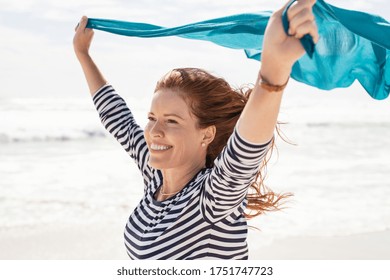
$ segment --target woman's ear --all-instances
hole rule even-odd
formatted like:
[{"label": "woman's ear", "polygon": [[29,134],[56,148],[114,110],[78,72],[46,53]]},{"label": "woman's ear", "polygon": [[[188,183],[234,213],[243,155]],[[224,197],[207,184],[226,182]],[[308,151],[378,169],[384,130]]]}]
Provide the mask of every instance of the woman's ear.
[{"label": "woman's ear", "polygon": [[208,126],[210,127],[205,128],[203,136],[203,143],[207,144],[208,145],[214,140],[216,132],[216,126],[214,125]]}]

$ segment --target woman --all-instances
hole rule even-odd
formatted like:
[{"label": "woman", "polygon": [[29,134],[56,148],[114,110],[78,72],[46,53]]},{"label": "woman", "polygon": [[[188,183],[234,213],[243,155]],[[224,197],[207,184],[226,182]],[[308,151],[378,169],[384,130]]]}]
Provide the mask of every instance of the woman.
[{"label": "woman", "polygon": [[[260,177],[259,170],[267,152],[273,144],[273,136],[283,92],[289,78],[292,65],[304,52],[298,38],[309,33],[317,43],[318,35],[312,10],[315,0],[300,0],[287,11],[290,24],[289,37],[284,32],[281,20],[282,8],[272,15],[265,33],[261,69],[255,87],[245,94],[235,91],[222,79],[213,76],[203,70],[190,68],[174,69],[164,76],[157,84],[148,116],[149,121],[144,130],[137,125],[125,102],[107,82],[89,55],[89,49],[94,31],[86,28],[87,18],[83,17],[77,27],[74,39],[74,49],[85,75],[93,100],[104,126],[122,145],[139,167],[144,179],[144,196],[128,220],[125,231],[125,243],[128,255],[133,259],[248,259],[246,216],[255,216],[263,212],[277,208],[279,200],[284,197],[269,192],[265,193],[256,180]],[[256,214],[244,213],[245,209],[254,210]],[[248,195],[248,187],[254,188],[255,192]]]}]

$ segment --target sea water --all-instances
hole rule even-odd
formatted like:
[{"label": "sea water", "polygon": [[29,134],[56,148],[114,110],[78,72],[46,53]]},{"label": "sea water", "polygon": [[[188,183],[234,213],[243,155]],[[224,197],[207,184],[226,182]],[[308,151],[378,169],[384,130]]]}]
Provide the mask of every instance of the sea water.
[{"label": "sea water", "polygon": [[[103,128],[91,100],[87,98],[8,98],[0,101],[0,229],[36,228],[47,225],[69,225],[75,227],[87,223],[109,224],[113,222],[123,223],[141,198],[143,189],[141,177],[135,165],[119,144]],[[262,216],[250,222],[265,234],[280,237],[313,235],[318,236],[334,236],[385,230],[390,228],[390,113],[388,101],[372,102],[364,98],[356,103],[351,103],[350,99],[342,101],[344,97],[319,97],[305,98],[296,95],[288,97],[281,110],[280,119],[290,123],[282,126],[283,131],[294,145],[288,144],[277,138],[278,149],[268,166],[267,185],[277,192],[292,192],[295,196],[289,200],[284,210]],[[130,106],[140,124],[144,126],[149,101],[125,95],[126,102],[137,106]]]}]

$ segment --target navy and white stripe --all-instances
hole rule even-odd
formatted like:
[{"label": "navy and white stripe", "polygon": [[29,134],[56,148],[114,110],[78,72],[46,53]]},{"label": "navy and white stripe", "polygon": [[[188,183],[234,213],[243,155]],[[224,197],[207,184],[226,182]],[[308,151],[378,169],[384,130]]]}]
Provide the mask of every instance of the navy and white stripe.
[{"label": "navy and white stripe", "polygon": [[251,143],[243,139],[235,129],[226,146],[215,161],[213,168],[202,169],[179,193],[164,201],[158,201],[154,199],[154,195],[163,182],[162,173],[148,165],[149,153],[144,137],[143,131],[136,123],[124,100],[118,95],[110,85],[105,85],[94,95],[93,100],[102,122],[106,129],[114,136],[136,163],[144,178],[144,196],[129,218],[125,230],[124,236],[128,255],[132,259],[248,259],[247,234],[247,224],[243,214],[247,202],[246,197],[248,187],[255,177],[260,164],[269,146],[269,142],[263,145]]}]

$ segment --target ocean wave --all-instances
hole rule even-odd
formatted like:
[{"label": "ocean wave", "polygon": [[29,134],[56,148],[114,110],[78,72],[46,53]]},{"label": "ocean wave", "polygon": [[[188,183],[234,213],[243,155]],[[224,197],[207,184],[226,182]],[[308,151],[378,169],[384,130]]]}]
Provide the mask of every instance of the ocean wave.
[{"label": "ocean wave", "polygon": [[22,133],[19,132],[14,134],[5,133],[0,132],[0,143],[4,144],[9,143],[16,143],[39,142],[64,142],[81,140],[92,139],[99,139],[108,137],[102,128],[101,130],[82,130],[76,131],[78,130],[73,131],[53,133],[48,132]]},{"label": "ocean wave", "polygon": [[308,122],[303,124],[308,127],[323,128],[333,128],[331,127],[338,128],[390,128],[390,122]]},{"label": "ocean wave", "polygon": [[[106,138],[109,134],[104,128],[97,124],[93,125],[91,129],[89,125],[77,123],[79,127],[40,127],[34,126],[30,127],[26,126],[13,127],[12,129],[0,131],[0,143],[15,143],[38,142],[64,142],[91,139],[99,139]],[[299,126],[304,131],[313,128],[313,129],[338,130],[363,130],[361,129],[368,130],[379,129],[390,130],[390,122],[346,122],[342,123],[336,122],[308,122],[306,123],[289,123],[299,130]]]}]

